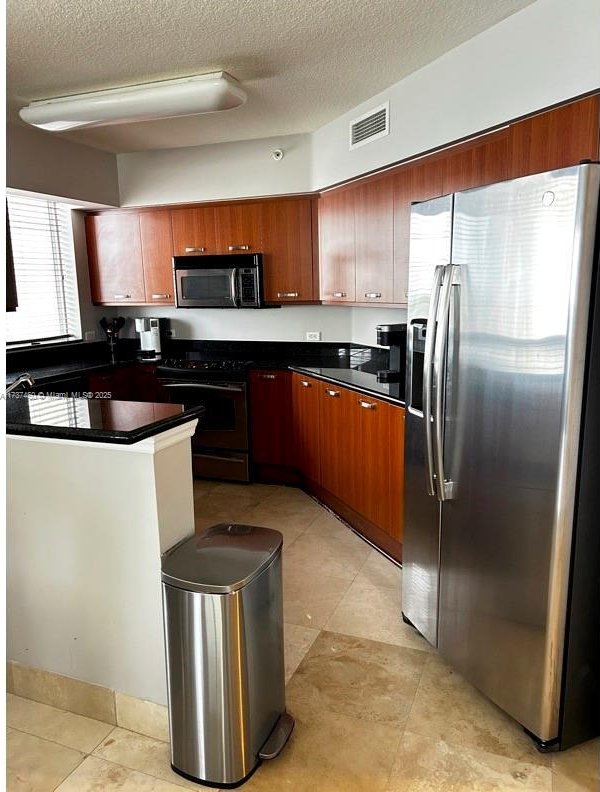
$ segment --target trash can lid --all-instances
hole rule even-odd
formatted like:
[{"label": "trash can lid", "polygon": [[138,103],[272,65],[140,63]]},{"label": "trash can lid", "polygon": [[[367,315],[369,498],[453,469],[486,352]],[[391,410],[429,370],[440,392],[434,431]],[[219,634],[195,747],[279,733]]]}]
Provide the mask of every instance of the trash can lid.
[{"label": "trash can lid", "polygon": [[162,581],[174,587],[205,593],[224,594],[236,591],[248,584],[269,565],[282,546],[282,534],[278,531],[263,527],[238,524],[218,524],[198,534],[183,540],[162,555]]}]

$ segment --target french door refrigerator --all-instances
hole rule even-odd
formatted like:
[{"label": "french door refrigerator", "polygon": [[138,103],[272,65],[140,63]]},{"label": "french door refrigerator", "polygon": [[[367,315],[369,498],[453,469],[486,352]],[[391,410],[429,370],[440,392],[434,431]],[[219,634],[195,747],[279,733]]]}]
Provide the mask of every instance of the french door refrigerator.
[{"label": "french door refrigerator", "polygon": [[461,674],[525,727],[541,749],[564,748],[600,733],[600,297],[598,285],[598,216],[600,164],[585,165],[522,178],[417,204],[412,207],[409,273],[405,477],[405,523],[402,614]]}]

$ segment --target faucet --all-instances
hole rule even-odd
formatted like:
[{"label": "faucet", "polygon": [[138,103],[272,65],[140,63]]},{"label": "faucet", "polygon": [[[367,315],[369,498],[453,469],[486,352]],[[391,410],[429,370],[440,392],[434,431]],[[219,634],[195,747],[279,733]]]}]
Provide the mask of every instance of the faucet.
[{"label": "faucet", "polygon": [[34,387],[35,381],[31,374],[27,373],[23,373],[6,388],[6,395],[12,392],[22,384],[26,384],[30,388]]}]

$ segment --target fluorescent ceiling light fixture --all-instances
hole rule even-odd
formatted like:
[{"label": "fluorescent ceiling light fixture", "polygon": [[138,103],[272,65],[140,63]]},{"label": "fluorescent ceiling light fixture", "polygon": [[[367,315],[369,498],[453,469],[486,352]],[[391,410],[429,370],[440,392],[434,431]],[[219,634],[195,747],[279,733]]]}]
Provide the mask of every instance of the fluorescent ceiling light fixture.
[{"label": "fluorescent ceiling light fixture", "polygon": [[142,121],[200,114],[235,108],[246,101],[246,94],[234,78],[222,71],[202,75],[98,91],[46,100],[35,101],[19,111],[20,118],[30,124],[48,131],[62,131],[78,128]]}]

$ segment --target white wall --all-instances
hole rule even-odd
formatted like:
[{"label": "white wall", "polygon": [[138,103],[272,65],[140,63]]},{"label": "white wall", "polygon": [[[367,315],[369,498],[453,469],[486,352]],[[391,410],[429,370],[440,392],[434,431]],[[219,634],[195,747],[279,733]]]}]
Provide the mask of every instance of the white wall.
[{"label": "white wall", "polygon": [[11,188],[101,205],[119,206],[117,162],[115,154],[102,151],[68,141],[32,127],[9,123],[7,127],[7,186]]},{"label": "white wall", "polygon": [[165,661],[161,606],[160,553],[194,531],[193,493],[189,436],[196,421],[131,446],[8,436],[7,441],[7,552],[11,560],[7,570],[7,659],[106,687],[136,697],[166,705]]},{"label": "white wall", "polygon": [[[600,49],[598,38],[600,27],[600,2],[593,0],[538,0],[531,5],[463,44],[398,83],[315,132],[311,138],[312,145],[313,187],[319,189],[442,145],[600,87]],[[348,149],[348,121],[389,99],[390,103],[390,135],[352,151]]]},{"label": "white wall", "polygon": [[[121,205],[130,206],[177,203],[308,192],[311,188],[310,139],[308,135],[294,135],[275,138],[252,140],[187,148],[147,151],[117,155]],[[284,158],[277,162],[270,156],[273,149],[282,149]]]}]

